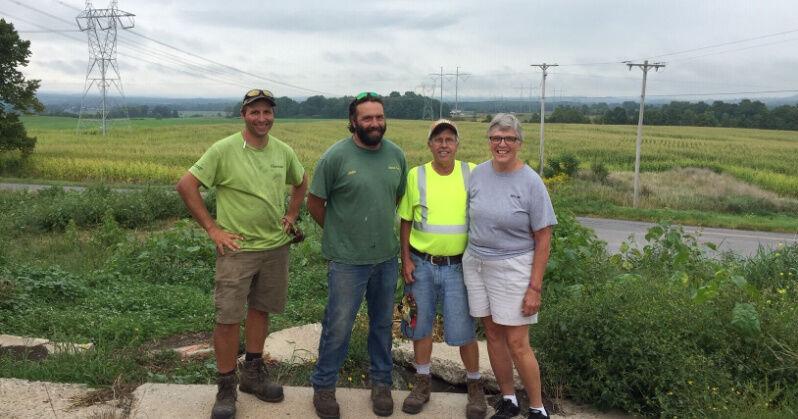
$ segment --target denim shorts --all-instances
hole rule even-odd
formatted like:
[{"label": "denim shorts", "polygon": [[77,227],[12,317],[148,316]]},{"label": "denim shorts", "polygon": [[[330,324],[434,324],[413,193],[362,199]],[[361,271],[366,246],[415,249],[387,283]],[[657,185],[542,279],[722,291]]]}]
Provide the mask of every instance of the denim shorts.
[{"label": "denim shorts", "polygon": [[404,294],[412,293],[417,307],[417,318],[415,326],[411,328],[407,322],[402,322],[402,333],[411,340],[418,340],[431,336],[438,303],[442,305],[444,332],[444,341],[451,346],[462,346],[475,340],[475,322],[469,313],[467,292],[463,279],[462,264],[442,265],[435,265],[414,254],[410,254],[415,267],[413,274],[415,281],[411,284],[404,284]]}]

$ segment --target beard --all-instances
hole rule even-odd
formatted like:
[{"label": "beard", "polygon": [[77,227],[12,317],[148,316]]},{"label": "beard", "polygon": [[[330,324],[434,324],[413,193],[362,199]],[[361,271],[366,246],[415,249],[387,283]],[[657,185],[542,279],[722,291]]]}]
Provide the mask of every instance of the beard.
[{"label": "beard", "polygon": [[381,143],[383,136],[387,129],[387,124],[383,124],[382,126],[366,129],[359,125],[355,125],[355,132],[360,140],[367,146],[375,146]]}]

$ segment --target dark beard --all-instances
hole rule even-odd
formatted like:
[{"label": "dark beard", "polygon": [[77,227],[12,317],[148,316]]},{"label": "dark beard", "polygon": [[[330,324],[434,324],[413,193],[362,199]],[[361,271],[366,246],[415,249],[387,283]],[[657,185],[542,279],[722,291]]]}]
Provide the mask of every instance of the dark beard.
[{"label": "dark beard", "polygon": [[357,136],[360,140],[364,144],[368,146],[375,146],[381,143],[384,134],[387,128],[387,124],[384,124],[382,127],[370,130],[366,130],[362,127],[358,125],[355,126],[355,132]]}]

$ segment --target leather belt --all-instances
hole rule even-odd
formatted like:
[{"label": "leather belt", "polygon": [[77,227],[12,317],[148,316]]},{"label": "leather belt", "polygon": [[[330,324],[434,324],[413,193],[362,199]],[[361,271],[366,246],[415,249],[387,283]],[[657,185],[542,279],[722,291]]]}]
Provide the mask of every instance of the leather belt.
[{"label": "leather belt", "polygon": [[451,256],[436,256],[425,253],[418,250],[410,246],[410,251],[417,256],[429,262],[433,265],[453,265],[462,263],[462,254]]}]

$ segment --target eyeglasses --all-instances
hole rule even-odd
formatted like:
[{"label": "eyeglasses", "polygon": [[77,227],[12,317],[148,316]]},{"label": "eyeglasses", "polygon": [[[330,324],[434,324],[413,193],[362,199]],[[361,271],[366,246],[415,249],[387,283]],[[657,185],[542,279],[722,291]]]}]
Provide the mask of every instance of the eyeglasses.
[{"label": "eyeglasses", "polygon": [[355,96],[356,100],[361,100],[370,97],[376,98],[380,98],[380,94],[373,92],[362,92]]},{"label": "eyeglasses", "polygon": [[520,139],[518,137],[510,136],[490,136],[489,141],[494,144],[499,144],[503,141],[508,145],[520,143]]},{"label": "eyeglasses", "polygon": [[252,89],[245,94],[245,97],[248,98],[260,96],[273,97],[273,93],[268,90],[260,89]]},{"label": "eyeglasses", "polygon": [[458,139],[449,137],[437,137],[430,139],[430,142],[436,145],[454,145],[458,144]]}]

